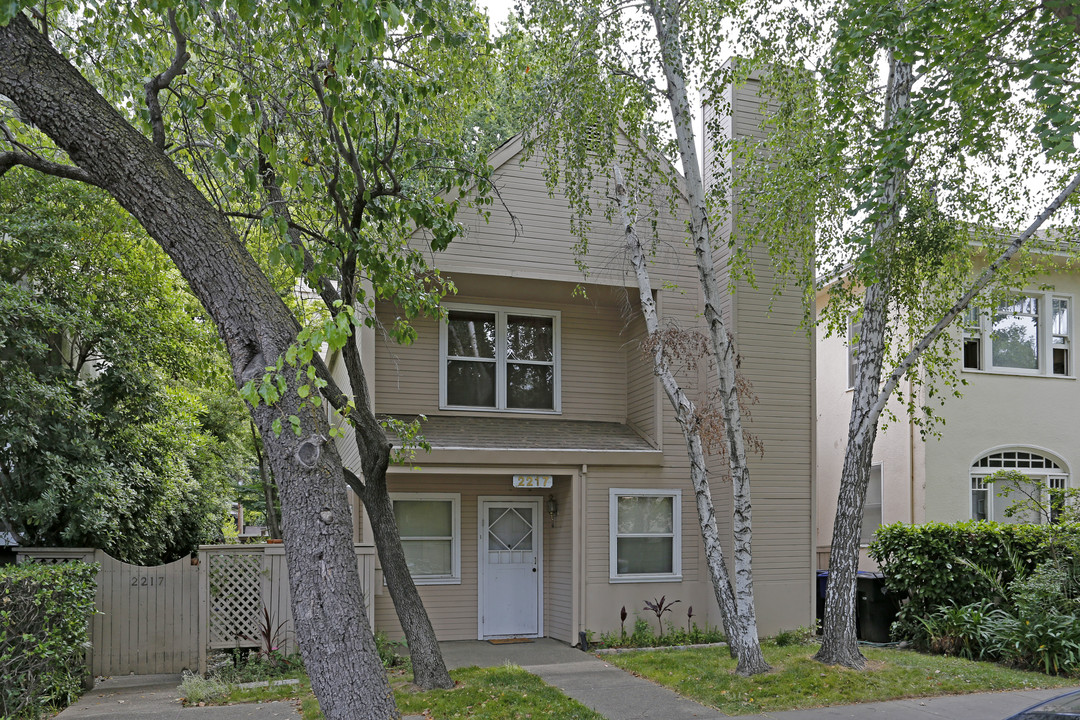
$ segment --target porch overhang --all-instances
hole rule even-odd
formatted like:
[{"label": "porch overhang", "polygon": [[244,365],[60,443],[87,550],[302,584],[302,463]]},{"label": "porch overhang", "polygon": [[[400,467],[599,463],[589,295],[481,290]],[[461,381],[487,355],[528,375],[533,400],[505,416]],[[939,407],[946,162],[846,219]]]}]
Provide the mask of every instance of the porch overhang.
[{"label": "porch overhang", "polygon": [[[489,417],[430,416],[421,422],[422,435],[431,448],[430,452],[418,451],[417,462],[424,464],[453,465],[499,465],[570,466],[588,464],[619,466],[660,466],[664,455],[628,425],[621,423],[552,419]],[[395,416],[397,420],[411,422],[417,416]],[[397,446],[401,442],[392,434],[389,439]]]}]

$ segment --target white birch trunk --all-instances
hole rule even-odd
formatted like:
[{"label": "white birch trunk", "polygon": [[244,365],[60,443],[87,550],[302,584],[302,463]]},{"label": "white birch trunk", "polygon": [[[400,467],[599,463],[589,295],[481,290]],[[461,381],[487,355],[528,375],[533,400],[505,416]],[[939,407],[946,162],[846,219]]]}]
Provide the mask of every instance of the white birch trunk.
[{"label": "white birch trunk", "polygon": [[[822,662],[860,669],[867,663],[858,649],[855,620],[855,586],[863,507],[869,479],[880,408],[877,403],[882,373],[891,290],[890,279],[887,270],[879,274],[881,280],[865,289],[857,368],[849,423],[848,440],[842,472],[831,547],[822,643],[816,658]],[[883,169],[881,217],[875,222],[872,245],[880,251],[881,262],[888,263],[887,245],[892,242],[899,216],[900,194],[906,181],[906,172],[898,167]],[[887,87],[883,127],[885,134],[894,128],[898,118],[909,109],[912,78],[912,64],[899,59],[894,51],[890,56],[890,73]]]},{"label": "white birch trunk", "polygon": [[681,29],[677,7],[669,5],[670,0],[649,0],[648,7],[654,19],[678,147],[683,166],[691,214],[690,229],[701,288],[704,295],[705,313],[715,364],[732,485],[733,501],[733,525],[736,603],[739,615],[756,637],[757,630],[752,568],[752,518],[750,496],[750,478],[736,382],[735,350],[721,314],[722,296],[713,266],[711,229],[707,212],[706,194],[696,147],[685,77],[680,35]]},{"label": "white birch trunk", "polygon": [[[738,661],[736,672],[743,676],[770,670],[762,655],[753,616],[741,613],[731,585],[717,528],[714,505],[711,497],[705,453],[696,421],[696,408],[678,383],[665,357],[662,345],[657,342],[653,357],[654,369],[673,408],[686,443],[698,516],[709,572],[729,643]],[[627,193],[620,170],[615,167],[616,198],[625,235],[626,245],[637,280],[642,311],[648,333],[655,338],[660,330],[644,249],[635,229],[628,203]]]}]

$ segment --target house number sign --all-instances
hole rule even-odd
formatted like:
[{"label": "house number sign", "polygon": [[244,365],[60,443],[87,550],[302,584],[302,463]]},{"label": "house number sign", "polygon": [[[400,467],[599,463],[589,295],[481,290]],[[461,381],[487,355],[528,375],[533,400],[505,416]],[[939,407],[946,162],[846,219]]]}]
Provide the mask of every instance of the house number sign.
[{"label": "house number sign", "polygon": [[553,478],[549,475],[513,475],[513,486],[517,488],[551,488],[553,484]]}]

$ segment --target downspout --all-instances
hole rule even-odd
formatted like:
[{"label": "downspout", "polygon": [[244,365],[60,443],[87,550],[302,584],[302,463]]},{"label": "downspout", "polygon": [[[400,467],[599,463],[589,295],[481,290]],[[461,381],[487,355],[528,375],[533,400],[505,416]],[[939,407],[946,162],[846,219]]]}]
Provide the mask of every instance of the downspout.
[{"label": "downspout", "polygon": [[583,463],[579,475],[577,496],[574,500],[576,521],[574,525],[574,541],[578,550],[577,557],[578,570],[575,574],[578,594],[577,603],[577,624],[570,644],[586,630],[586,615],[587,555],[585,544],[586,530],[586,504],[588,465]]}]

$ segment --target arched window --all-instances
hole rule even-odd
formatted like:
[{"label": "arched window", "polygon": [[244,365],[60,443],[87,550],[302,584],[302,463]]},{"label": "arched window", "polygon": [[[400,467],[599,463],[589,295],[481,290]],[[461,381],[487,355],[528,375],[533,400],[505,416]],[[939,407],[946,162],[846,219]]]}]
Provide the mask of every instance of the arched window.
[{"label": "arched window", "polygon": [[[971,519],[1022,522],[1045,522],[1049,513],[1049,521],[1055,522],[1060,511],[1062,500],[1061,494],[1069,485],[1069,472],[1062,462],[1042,452],[1029,449],[1010,449],[990,452],[977,459],[972,465],[970,474],[971,492]],[[1006,497],[1000,494],[1001,488],[995,488],[991,476],[1002,470],[1015,470],[1028,478],[1030,482]],[[1033,512],[1009,519],[1005,514],[1009,506],[1030,496],[1045,510],[1036,517]]]}]

